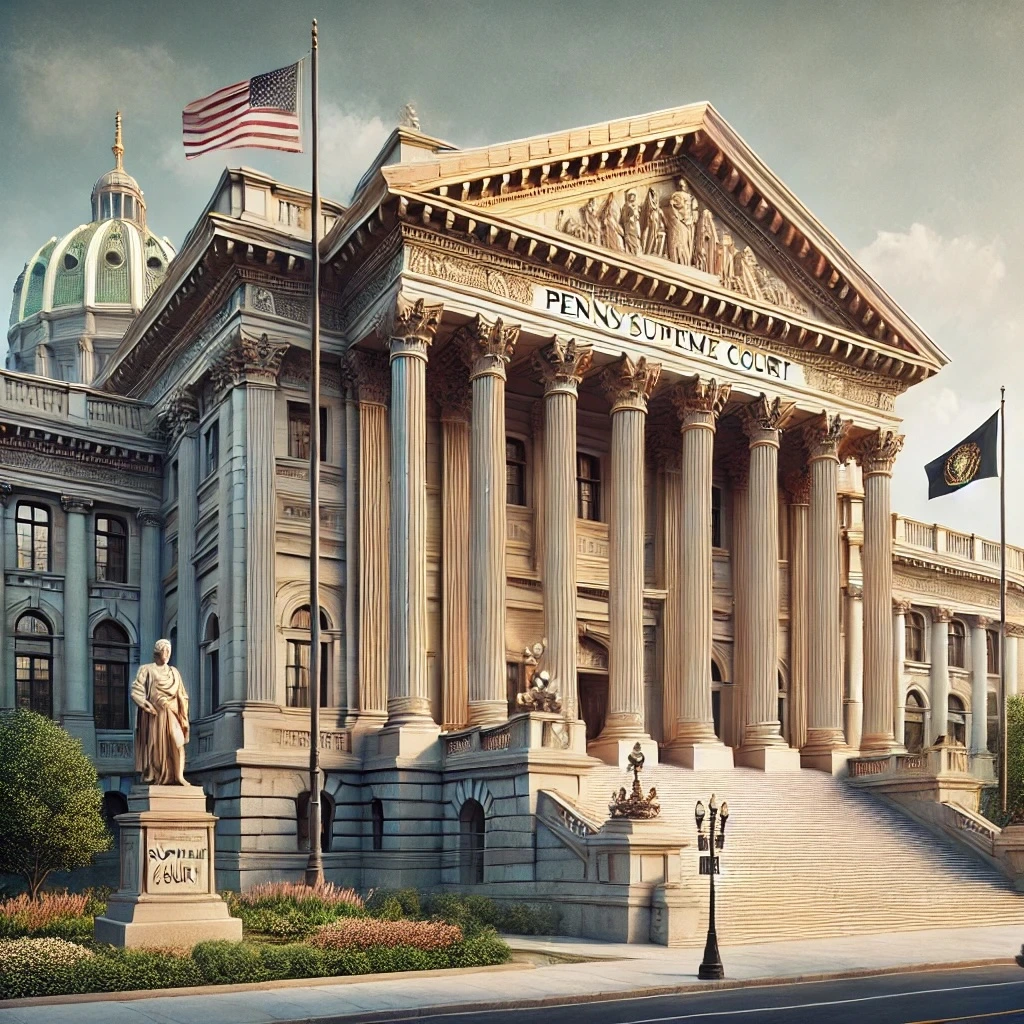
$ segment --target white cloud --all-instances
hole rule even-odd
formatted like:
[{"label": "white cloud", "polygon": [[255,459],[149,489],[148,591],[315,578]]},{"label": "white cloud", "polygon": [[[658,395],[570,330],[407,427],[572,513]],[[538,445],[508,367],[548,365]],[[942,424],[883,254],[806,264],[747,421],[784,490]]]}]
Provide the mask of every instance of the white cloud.
[{"label": "white cloud", "polygon": [[329,102],[322,104],[320,116],[320,164],[323,192],[346,201],[363,173],[382,147],[390,131],[378,115],[366,116]]}]

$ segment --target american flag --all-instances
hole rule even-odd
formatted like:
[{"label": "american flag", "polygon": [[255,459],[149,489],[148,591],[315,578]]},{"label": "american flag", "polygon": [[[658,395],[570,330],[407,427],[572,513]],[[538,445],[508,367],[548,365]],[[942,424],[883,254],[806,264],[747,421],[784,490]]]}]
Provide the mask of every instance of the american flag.
[{"label": "american flag", "polygon": [[300,61],[290,66],[260,75],[219,90],[186,106],[183,112],[183,138],[187,160],[217,149],[252,147],[302,153],[300,129]]}]

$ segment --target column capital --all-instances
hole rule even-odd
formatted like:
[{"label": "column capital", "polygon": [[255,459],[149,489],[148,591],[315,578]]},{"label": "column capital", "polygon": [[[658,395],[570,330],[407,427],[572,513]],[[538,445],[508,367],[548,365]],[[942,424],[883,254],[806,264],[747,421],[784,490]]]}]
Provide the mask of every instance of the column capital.
[{"label": "column capital", "polygon": [[649,363],[644,356],[634,360],[624,353],[617,362],[606,368],[602,376],[602,385],[612,401],[612,413],[625,409],[634,409],[647,413],[647,401],[654,389],[660,376],[661,363]]},{"label": "column capital", "polygon": [[783,484],[790,498],[790,505],[810,505],[810,476],[805,470],[794,469],[785,473],[783,477]]},{"label": "column capital", "polygon": [[863,589],[861,586],[854,584],[848,584],[846,587],[846,597],[856,600],[863,600]]},{"label": "column capital", "polygon": [[563,341],[555,336],[550,344],[535,353],[533,359],[533,365],[543,384],[545,395],[560,392],[577,396],[578,387],[592,363],[593,351],[590,345],[579,344],[572,338]]},{"label": "column capital", "polygon": [[0,481],[0,507],[6,508],[9,499],[12,492],[12,485],[6,481]]},{"label": "column capital", "polygon": [[142,527],[154,527],[161,528],[164,524],[164,520],[160,512],[154,509],[140,508],[136,512],[136,516],[137,520]]},{"label": "column capital", "polygon": [[854,457],[861,466],[865,476],[879,474],[891,476],[895,459],[903,448],[905,437],[892,431],[879,428],[856,443],[853,448]]},{"label": "column capital", "polygon": [[738,445],[727,450],[722,458],[722,464],[732,487],[741,490],[748,488],[750,461],[749,449]]},{"label": "column capital", "polygon": [[715,378],[705,379],[696,376],[680,383],[671,392],[671,399],[678,413],[683,429],[693,426],[706,426],[713,428],[731,394],[731,385],[717,382]]},{"label": "column capital", "polygon": [[778,447],[782,427],[793,411],[794,405],[790,403],[783,405],[780,396],[770,399],[763,393],[743,407],[740,414],[743,428],[748,438],[750,447],[765,444]]},{"label": "column capital", "polygon": [[433,341],[441,322],[444,307],[442,303],[427,304],[423,298],[411,299],[399,292],[395,300],[395,305],[388,315],[385,326],[392,358],[404,356],[412,356],[426,359],[426,350]]},{"label": "column capital", "polygon": [[468,374],[457,345],[449,344],[432,360],[428,369],[428,393],[440,407],[442,421],[469,422],[472,404],[472,393]]},{"label": "column capital", "polygon": [[933,607],[929,609],[932,623],[948,623],[953,617],[953,612],[951,609],[942,607]]},{"label": "column capital", "polygon": [[350,349],[343,358],[341,365],[342,379],[352,393],[355,400],[361,404],[387,405],[390,393],[390,372],[386,357],[382,353]]},{"label": "column capital", "polygon": [[892,603],[894,613],[898,615],[906,615],[910,610],[912,606],[912,602],[907,599],[898,598],[894,597]]},{"label": "column capital", "polygon": [[1006,637],[1020,638],[1024,636],[1024,624],[1007,622],[1005,628]]},{"label": "column capital", "polygon": [[470,372],[470,380],[487,375],[498,376],[504,379],[506,375],[506,366],[509,362],[520,333],[520,325],[506,324],[500,317],[491,323],[479,314],[473,320],[458,331],[453,341],[459,348]]},{"label": "column capital", "polygon": [[973,628],[986,630],[997,622],[995,619],[982,615],[975,615],[970,617],[970,623]]},{"label": "column capital", "polygon": [[803,427],[802,438],[808,453],[808,460],[829,459],[839,462],[839,447],[851,424],[850,420],[843,420],[839,414],[830,415],[826,409],[821,415]]},{"label": "column capital", "polygon": [[65,513],[72,513],[87,514],[92,510],[94,503],[92,499],[77,496],[61,494],[60,498],[61,504]]},{"label": "column capital", "polygon": [[160,430],[171,443],[188,434],[194,433],[198,423],[199,414],[197,400],[190,390],[178,387],[171,395],[163,411],[159,416]]}]

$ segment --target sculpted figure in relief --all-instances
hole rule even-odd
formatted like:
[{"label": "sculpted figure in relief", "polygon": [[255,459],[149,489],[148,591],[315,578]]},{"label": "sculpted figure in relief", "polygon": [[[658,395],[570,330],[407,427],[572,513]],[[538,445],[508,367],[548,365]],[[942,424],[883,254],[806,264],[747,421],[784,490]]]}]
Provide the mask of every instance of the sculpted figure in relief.
[{"label": "sculpted figure in relief", "polygon": [[671,194],[666,212],[667,252],[668,259],[678,264],[687,266],[692,265],[695,233],[699,214],[699,208],[696,198],[690,193],[685,179],[679,178],[677,182],[677,190]]},{"label": "sculpted figure in relief", "polygon": [[739,254],[730,233],[726,231],[722,234],[718,249],[717,267],[721,282],[726,287],[736,291],[738,284],[737,280],[736,265]]},{"label": "sculpted figure in relief", "polygon": [[701,212],[693,265],[699,270],[714,274],[718,274],[717,261],[718,235],[713,216],[706,207]]},{"label": "sculpted figure in relief", "polygon": [[648,189],[647,197],[641,211],[641,244],[645,254],[665,257],[666,223],[654,187]]},{"label": "sculpted figure in relief", "polygon": [[640,211],[636,190],[628,190],[625,195],[625,201],[621,214],[621,220],[625,251],[634,255],[639,255],[643,253],[640,217]]},{"label": "sculpted figure in relief", "polygon": [[185,753],[184,749],[189,737],[188,696],[181,676],[177,669],[170,665],[171,645],[167,639],[159,639],[153,648],[154,663],[142,665],[131,687],[130,696],[139,709],[135,733],[135,768],[145,782],[157,785],[188,785],[184,775]]},{"label": "sculpted figure in relief", "polygon": [[625,244],[619,204],[614,193],[610,192],[601,207],[599,216],[601,225],[602,235],[601,241],[604,247],[612,251],[621,252],[625,251]]},{"label": "sculpted figure in relief", "polygon": [[751,298],[759,299],[764,298],[759,280],[759,274],[760,268],[757,263],[756,257],[751,247],[747,245],[742,253],[736,256],[734,266],[736,285],[737,290]]}]

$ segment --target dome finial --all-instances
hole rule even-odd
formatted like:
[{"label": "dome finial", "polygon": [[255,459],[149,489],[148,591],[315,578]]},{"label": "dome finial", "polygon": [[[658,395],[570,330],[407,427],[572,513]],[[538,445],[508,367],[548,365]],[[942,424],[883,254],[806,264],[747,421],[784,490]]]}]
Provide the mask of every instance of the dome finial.
[{"label": "dome finial", "polygon": [[115,169],[119,170],[123,170],[123,158],[124,148],[122,142],[122,123],[121,112],[117,111],[115,115],[115,139],[112,149],[115,159]]}]

